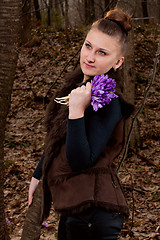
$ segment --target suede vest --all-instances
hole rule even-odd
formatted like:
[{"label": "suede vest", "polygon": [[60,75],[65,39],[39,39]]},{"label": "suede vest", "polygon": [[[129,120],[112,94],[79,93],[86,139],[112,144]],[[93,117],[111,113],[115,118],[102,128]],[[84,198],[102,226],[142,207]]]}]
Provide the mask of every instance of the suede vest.
[{"label": "suede vest", "polygon": [[112,167],[112,163],[114,159],[118,156],[122,149],[124,145],[124,133],[126,119],[122,118],[116,126],[105,148],[100,155],[95,165],[85,170],[77,172],[73,172],[70,167],[67,161],[65,149],[65,145],[63,145],[59,154],[54,160],[52,164],[48,173],[48,185],[51,192],[53,204],[55,211],[63,215],[68,215],[81,212],[83,210],[93,206],[102,207],[108,211],[114,211],[120,213],[122,213],[127,216],[129,215],[129,211],[116,171]]}]

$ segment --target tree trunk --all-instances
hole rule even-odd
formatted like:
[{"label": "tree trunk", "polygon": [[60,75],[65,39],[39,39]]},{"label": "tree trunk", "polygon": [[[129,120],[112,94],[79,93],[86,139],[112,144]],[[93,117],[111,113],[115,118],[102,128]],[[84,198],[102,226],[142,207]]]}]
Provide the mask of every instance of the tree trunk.
[{"label": "tree trunk", "polygon": [[109,6],[110,4],[110,0],[105,0],[105,12],[106,12],[110,10]]},{"label": "tree trunk", "polygon": [[48,26],[51,26],[51,16],[52,4],[52,0],[49,0],[48,7]]},{"label": "tree trunk", "polygon": [[134,15],[136,8],[137,4],[137,0],[118,0],[116,4],[116,7],[121,9],[125,12],[131,15],[132,16]]},{"label": "tree trunk", "polygon": [[[141,2],[143,14],[143,17],[148,17],[148,11],[147,4],[147,0],[142,0]],[[145,19],[144,22],[148,24],[149,23],[149,19]]]},{"label": "tree trunk", "polygon": [[85,20],[85,24],[87,25],[91,23],[95,20],[95,11],[94,4],[94,0],[85,0],[84,3]]},{"label": "tree trunk", "polygon": [[16,69],[17,61],[18,56],[17,55],[16,49],[19,40],[18,35],[20,28],[19,22],[20,12],[20,0],[0,0],[0,32],[1,30],[0,46],[1,51],[0,52],[0,240],[6,240],[10,239],[7,232],[7,228],[5,219],[4,204],[3,184],[4,182],[3,178],[4,168],[4,146],[5,132],[6,120],[10,105],[11,95],[14,78],[15,73]]},{"label": "tree trunk", "polygon": [[22,24],[21,37],[21,41],[22,45],[24,45],[31,41],[31,13],[31,0],[22,0]]},{"label": "tree trunk", "polygon": [[36,17],[39,23],[41,22],[41,15],[39,5],[39,1],[38,0],[34,0],[34,5]]},{"label": "tree trunk", "polygon": [[[117,3],[119,0],[110,0],[109,9],[114,9],[116,7]],[[124,4],[125,4],[125,0],[124,0]],[[126,1],[127,1],[128,0],[126,0]],[[123,5],[123,4],[122,3],[122,5]]]},{"label": "tree trunk", "polygon": [[69,5],[68,4],[68,0],[65,0],[65,30],[67,41],[69,41],[68,29],[69,25],[68,11]]},{"label": "tree trunk", "polygon": [[95,19],[95,5],[94,0],[90,0],[90,16],[91,24]]},{"label": "tree trunk", "polygon": [[[123,64],[122,73],[124,81],[123,80],[124,88],[124,94],[127,101],[133,104],[135,103],[135,83],[134,58],[134,34],[133,30],[131,30],[128,37],[128,51],[126,57],[125,55],[125,60]],[[121,9],[125,12],[126,12],[132,16],[134,14],[136,7],[136,1],[134,0],[125,0],[127,1],[122,0],[118,0],[116,7],[120,8]],[[139,139],[139,132],[137,128],[137,123],[135,123],[131,138],[130,143],[132,147],[138,145]]]},{"label": "tree trunk", "polygon": [[41,203],[42,185],[42,181],[40,181],[38,186],[35,192],[32,205],[29,208],[27,212],[26,218],[25,219],[24,226],[22,234],[21,240],[37,240],[40,238],[41,224],[40,219],[41,207]]},{"label": "tree trunk", "polygon": [[[63,3],[64,2],[60,1],[60,7],[62,15],[63,16],[65,16],[65,11],[64,10]],[[59,8],[58,7],[57,3],[56,5],[57,1],[58,0],[55,0],[55,9]],[[57,6],[57,7],[56,8],[56,6]]]}]

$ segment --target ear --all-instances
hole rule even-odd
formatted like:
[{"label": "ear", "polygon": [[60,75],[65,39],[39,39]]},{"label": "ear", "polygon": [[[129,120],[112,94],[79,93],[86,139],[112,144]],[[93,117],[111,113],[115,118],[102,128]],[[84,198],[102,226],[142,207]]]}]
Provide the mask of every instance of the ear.
[{"label": "ear", "polygon": [[122,64],[124,60],[124,57],[122,57],[119,59],[118,60],[114,66],[113,67],[114,70],[116,71]]}]

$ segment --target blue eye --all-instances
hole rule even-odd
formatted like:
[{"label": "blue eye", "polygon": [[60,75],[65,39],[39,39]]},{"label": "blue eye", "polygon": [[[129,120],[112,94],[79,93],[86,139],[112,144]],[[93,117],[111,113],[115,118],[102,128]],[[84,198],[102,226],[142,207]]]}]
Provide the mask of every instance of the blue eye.
[{"label": "blue eye", "polygon": [[91,47],[91,45],[87,43],[85,43],[85,45],[89,50]]},{"label": "blue eye", "polygon": [[106,55],[106,53],[102,51],[100,51],[98,52],[102,55]]}]

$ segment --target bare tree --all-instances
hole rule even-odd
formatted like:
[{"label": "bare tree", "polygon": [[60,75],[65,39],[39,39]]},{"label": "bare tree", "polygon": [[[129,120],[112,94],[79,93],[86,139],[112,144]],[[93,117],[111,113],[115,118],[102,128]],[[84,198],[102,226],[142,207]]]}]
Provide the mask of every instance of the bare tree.
[{"label": "bare tree", "polygon": [[34,0],[34,5],[36,17],[39,23],[40,21],[41,23],[41,15],[40,11],[39,2],[38,0]]},{"label": "bare tree", "polygon": [[[124,83],[125,89],[124,87],[126,97],[129,102],[134,103],[134,98],[135,92],[134,94],[135,86],[135,82],[134,63],[134,47],[133,36],[133,32],[132,30],[129,34],[128,39],[129,44],[128,45],[128,50],[123,67]],[[136,8],[136,1],[134,0],[118,0],[116,7],[121,9],[126,12],[132,16],[133,15]]]},{"label": "bare tree", "polygon": [[47,8],[48,18],[47,23],[49,27],[51,24],[51,12],[52,4],[52,0],[49,0],[48,4],[47,1],[48,0],[43,0],[44,4],[45,2],[45,7]]},{"label": "bare tree", "polygon": [[110,0],[105,0],[105,10],[106,12],[110,10],[109,9]]},{"label": "bare tree", "polygon": [[11,95],[14,78],[15,73],[16,69],[17,59],[18,58],[16,50],[19,41],[18,36],[18,32],[20,32],[19,20],[20,14],[20,0],[0,0],[0,28],[1,32],[0,45],[0,99],[0,240],[6,240],[10,239],[7,230],[5,218],[4,207],[4,199],[3,186],[4,178],[3,180],[4,166],[4,146],[5,132],[6,120],[10,105]]},{"label": "bare tree", "polygon": [[[142,7],[143,17],[148,17],[148,11],[147,4],[147,0],[142,0],[141,3]],[[145,19],[145,23],[149,23],[149,19]]]},{"label": "bare tree", "polygon": [[31,37],[31,0],[22,0],[22,24],[21,37],[21,41],[22,45],[24,45],[28,43],[29,41],[30,43]]},{"label": "bare tree", "polygon": [[84,0],[84,5],[85,19],[85,24],[87,25],[94,21],[95,17],[95,13],[94,0]]},{"label": "bare tree", "polygon": [[[134,34],[133,30],[129,32],[128,40],[129,44],[128,45],[128,50],[123,66],[122,73],[124,81],[123,80],[124,88],[124,93],[126,98],[130,103],[134,104],[135,98],[135,80],[134,61]],[[137,3],[137,1],[133,0],[118,0],[116,7],[121,9],[126,12],[132,16],[134,15],[136,9]],[[132,146],[135,146],[139,141],[139,133],[137,127],[136,123],[133,131],[131,141],[130,141]]]},{"label": "bare tree", "polygon": [[65,29],[67,40],[68,42],[69,40],[68,30],[69,24],[68,11],[69,5],[68,4],[68,0],[65,0]]}]

